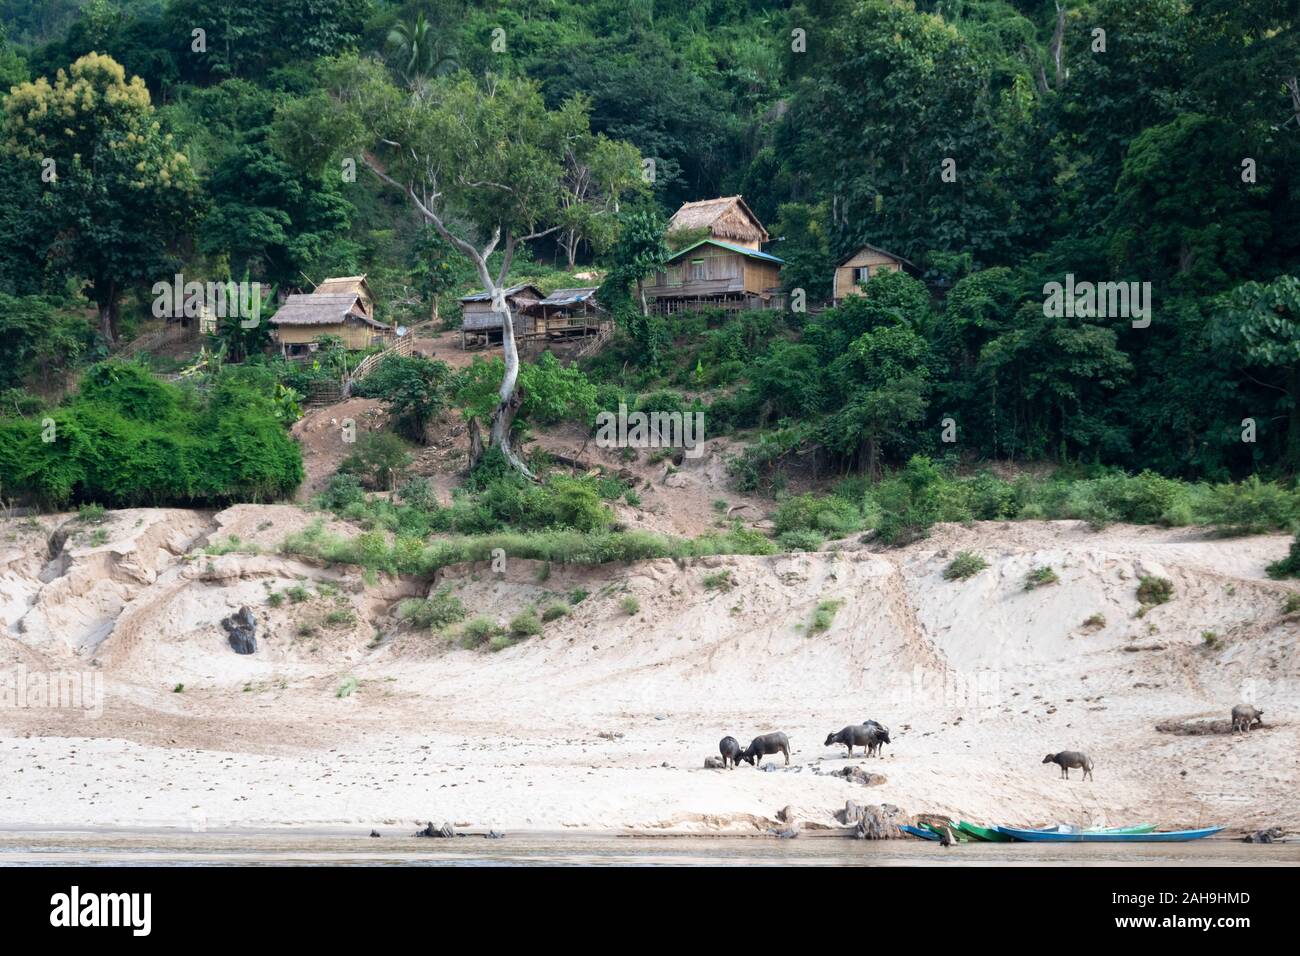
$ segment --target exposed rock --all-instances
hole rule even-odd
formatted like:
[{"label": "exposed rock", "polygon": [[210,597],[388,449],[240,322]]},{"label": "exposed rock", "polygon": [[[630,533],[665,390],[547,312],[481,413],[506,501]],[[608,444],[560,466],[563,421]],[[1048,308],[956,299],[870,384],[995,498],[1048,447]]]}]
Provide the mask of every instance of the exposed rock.
[{"label": "exposed rock", "polygon": [[369,835],[372,838],[378,838],[382,835],[376,830],[372,829]]},{"label": "exposed rock", "polygon": [[761,768],[763,772],[777,772],[780,768],[777,764],[773,763],[766,763],[768,764],[763,764]]},{"label": "exposed rock", "polygon": [[486,839],[501,839],[505,837],[505,834],[494,830],[495,829],[490,829],[485,836]]},{"label": "exposed rock", "polygon": [[799,834],[799,828],[797,822],[783,829],[769,828],[768,833],[780,839],[791,839],[796,838]]},{"label": "exposed rock", "polygon": [[1271,827],[1266,829],[1262,829],[1250,834],[1243,838],[1243,842],[1252,843],[1271,843],[1281,840],[1284,835],[1284,831],[1279,827]]},{"label": "exposed rock", "polygon": [[424,829],[418,831],[413,835],[417,837],[438,838],[450,838],[456,835],[451,823],[444,823],[441,828],[435,829],[433,823],[429,822]]},{"label": "exposed rock", "polygon": [[244,605],[236,613],[225,618],[221,622],[222,627],[227,631],[229,644],[236,653],[246,655],[256,652],[257,646],[255,635],[256,629],[256,618],[248,606]]},{"label": "exposed rock", "polygon": [[835,775],[841,776],[852,782],[867,786],[878,786],[887,782],[886,776],[868,771],[861,767],[845,767]]},{"label": "exposed rock", "polygon": [[705,757],[704,766],[707,769],[724,769],[724,764],[721,757],[713,756]]},{"label": "exposed rock", "polygon": [[855,836],[861,839],[886,839],[901,838],[902,833],[898,828],[899,824],[910,822],[908,816],[899,808],[891,804],[873,805],[861,805],[853,801],[848,801],[843,811],[836,815],[844,824],[856,825]]}]

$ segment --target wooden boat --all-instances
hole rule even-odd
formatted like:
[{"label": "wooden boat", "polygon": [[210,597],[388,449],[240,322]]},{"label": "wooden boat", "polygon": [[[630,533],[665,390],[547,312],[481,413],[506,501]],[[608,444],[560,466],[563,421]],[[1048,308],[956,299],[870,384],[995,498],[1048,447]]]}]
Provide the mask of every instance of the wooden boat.
[{"label": "wooden boat", "polygon": [[957,823],[957,829],[978,841],[993,842],[1009,842],[1011,838],[994,828],[976,825],[963,820]]},{"label": "wooden boat", "polygon": [[1219,826],[1197,829],[1159,832],[1155,831],[1138,832],[1052,830],[1038,830],[998,826],[998,831],[1016,840],[1031,842],[1183,842],[1211,836],[1222,831],[1225,827]]},{"label": "wooden boat", "polygon": [[946,827],[936,824],[928,822],[923,822],[921,826],[932,831],[937,835],[941,836],[944,829],[950,830],[954,842],[972,842],[973,838],[970,835],[960,831],[956,824]]},{"label": "wooden boat", "polygon": [[936,842],[940,839],[937,833],[921,827],[916,827],[909,825],[899,825],[899,829],[904,832],[923,839]]}]

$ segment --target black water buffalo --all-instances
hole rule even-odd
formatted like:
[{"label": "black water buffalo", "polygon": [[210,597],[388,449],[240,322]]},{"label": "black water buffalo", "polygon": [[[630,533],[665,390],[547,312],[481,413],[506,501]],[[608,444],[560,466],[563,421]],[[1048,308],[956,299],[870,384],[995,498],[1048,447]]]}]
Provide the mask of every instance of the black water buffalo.
[{"label": "black water buffalo", "polygon": [[740,759],[744,760],[754,766],[760,766],[762,756],[783,753],[785,758],[785,764],[789,765],[789,741],[786,733],[776,732],[755,737],[748,748],[740,755]]},{"label": "black water buffalo", "polygon": [[864,724],[847,726],[836,733],[828,734],[824,746],[831,746],[837,744],[842,744],[848,746],[848,756],[852,757],[854,745],[866,748],[869,754],[874,750],[878,750],[881,743],[888,740],[887,731],[882,738],[880,728]]},{"label": "black water buffalo", "polygon": [[1068,751],[1052,754],[1047,754],[1042,763],[1057,763],[1061,770],[1061,777],[1069,779],[1068,773],[1069,769],[1082,769],[1084,773],[1084,780],[1092,778],[1093,763],[1089,756],[1082,752]]},{"label": "black water buffalo", "polygon": [[732,769],[737,765],[742,752],[739,743],[734,737],[726,736],[719,742],[719,750],[722,757],[724,769],[730,766]]}]

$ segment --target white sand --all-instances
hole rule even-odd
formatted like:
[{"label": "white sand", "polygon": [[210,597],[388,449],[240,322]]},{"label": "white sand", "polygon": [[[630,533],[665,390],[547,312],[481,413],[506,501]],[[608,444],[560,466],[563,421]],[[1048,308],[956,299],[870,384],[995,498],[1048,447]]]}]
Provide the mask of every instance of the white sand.
[{"label": "white sand", "polygon": [[[592,595],[537,637],[497,653],[465,650],[399,625],[392,613],[400,598],[428,590],[429,582],[398,580],[367,586],[357,574],[267,554],[206,557],[185,552],[233,533],[267,547],[311,519],[294,508],[244,505],[215,516],[172,510],[116,511],[99,546],[84,527],[55,562],[46,540],[68,515],[0,524],[0,676],[68,671],[103,681],[103,713],[92,717],[72,708],[0,705],[0,825],[236,826],[442,823],[504,828],[615,827],[755,831],[789,804],[804,826],[831,826],[848,799],[992,822],[1021,823],[1299,825],[1300,616],[1283,617],[1282,600],[1297,585],[1267,581],[1262,568],[1286,552],[1285,535],[1216,541],[1197,532],[1119,526],[1097,534],[1076,522],[944,526],[929,539],[901,550],[706,559],[541,573],[534,562],[512,561],[503,576],[484,566],[448,570],[442,578],[472,611],[507,620],[530,603],[548,604],[580,586]],[[789,769],[710,771],[700,765],[726,733],[742,740],[778,728],[794,747]],[[1264,707],[1267,726],[1248,735],[1183,736],[1156,732],[1156,721],[1200,715],[1222,717],[1244,699]],[[879,761],[821,746],[827,733],[870,717],[890,725],[894,741]],[[230,651],[218,620],[246,602],[259,616],[258,653],[244,658]],[[1060,780],[1044,753],[1083,748],[1095,759],[1095,781]],[[1136,584],[1143,573],[1172,579],[1174,599],[1137,618]],[[966,582],[946,582],[940,574],[957,549],[981,552],[991,566]],[[338,592],[272,608],[265,595],[296,584]],[[813,610],[824,599],[844,602],[828,631],[808,633]],[[1034,565],[1052,565],[1061,583],[1025,592],[1024,575]],[[856,764],[888,780],[868,788],[830,774]],[[738,585],[727,593],[702,587],[705,574],[729,568]],[[642,610],[631,618],[618,609],[625,592],[637,596]],[[329,627],[325,615],[347,608],[355,624]],[[350,697],[336,695],[348,678],[359,683]],[[1095,612],[1106,616],[1102,628],[1082,625]]]}]

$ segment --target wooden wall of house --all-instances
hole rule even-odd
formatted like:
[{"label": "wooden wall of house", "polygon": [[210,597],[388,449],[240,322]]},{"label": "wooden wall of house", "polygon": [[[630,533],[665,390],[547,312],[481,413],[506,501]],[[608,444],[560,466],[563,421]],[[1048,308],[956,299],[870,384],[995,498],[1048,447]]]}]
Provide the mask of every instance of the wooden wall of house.
[{"label": "wooden wall of house", "polygon": [[[489,329],[501,329],[502,325],[501,317],[494,311],[491,301],[473,301],[462,303],[462,331],[481,331]],[[535,321],[532,317],[523,313],[517,303],[511,302],[511,314],[515,332],[518,334],[534,332]]]},{"label": "wooden wall of house", "polygon": [[781,283],[780,274],[780,268],[777,264],[753,259],[744,259],[745,274],[744,279],[744,288],[746,292],[760,294],[766,291],[779,288]]},{"label": "wooden wall of house", "polygon": [[281,325],[276,327],[276,337],[279,342],[286,344],[297,344],[310,343],[322,336],[336,336],[343,340],[346,348],[354,350],[363,349],[384,340],[384,331],[358,321],[344,323],[303,325]]},{"label": "wooden wall of house", "polygon": [[835,269],[833,297],[839,299],[852,295],[859,295],[863,292],[854,281],[854,269],[868,265],[873,276],[879,271],[897,272],[902,269],[901,262],[887,255],[868,249],[863,249],[850,259]]}]

